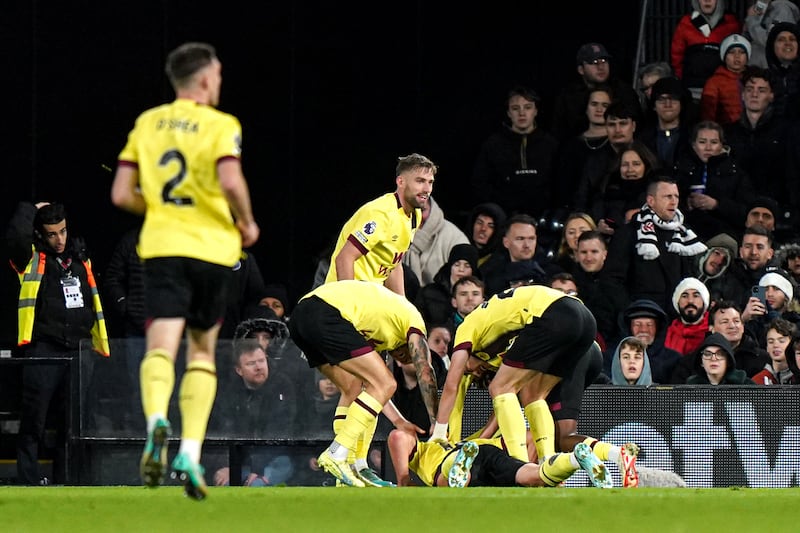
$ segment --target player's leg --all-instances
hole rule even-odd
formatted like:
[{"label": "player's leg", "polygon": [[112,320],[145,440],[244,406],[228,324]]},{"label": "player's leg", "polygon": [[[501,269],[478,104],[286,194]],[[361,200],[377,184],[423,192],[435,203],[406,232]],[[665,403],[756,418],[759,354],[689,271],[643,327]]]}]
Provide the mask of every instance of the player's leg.
[{"label": "player's leg", "polygon": [[527,461],[526,430],[525,420],[517,395],[518,391],[532,378],[534,373],[525,369],[515,368],[502,364],[489,386],[489,392],[492,398],[493,406],[500,431],[506,443],[509,455],[523,461]]},{"label": "player's leg", "polygon": [[[368,486],[391,486],[395,484],[382,480],[369,466],[367,460],[371,444],[378,422],[377,416],[372,424],[367,426],[357,441],[355,449],[348,455],[348,463],[352,465],[355,471]],[[338,433],[345,420],[351,404],[362,391],[362,382],[353,375],[337,366],[325,365],[329,367],[331,372],[335,374],[335,379],[330,378],[339,388],[341,393],[334,420],[334,434]]]},{"label": "player's leg", "polygon": [[187,364],[185,373],[181,381],[179,396],[179,404],[182,422],[182,431],[180,447],[178,454],[173,462],[173,468],[178,478],[184,483],[186,494],[195,499],[203,499],[207,494],[207,487],[203,476],[204,472],[200,462],[200,457],[210,415],[216,395],[217,379],[214,353],[220,327],[218,323],[208,330],[187,328]]},{"label": "player's leg", "polygon": [[605,461],[612,461],[616,463],[619,469],[623,487],[628,488],[634,488],[639,486],[639,476],[636,467],[636,462],[639,452],[639,446],[632,442],[628,442],[621,445],[616,445],[596,439],[592,437],[580,436],[585,438],[582,442],[591,448],[596,456]]},{"label": "player's leg", "polygon": [[556,449],[555,432],[554,422],[548,405],[546,401],[542,399],[537,399],[541,394],[535,394],[536,386],[542,386],[532,380],[525,385],[519,394],[521,404],[524,405],[524,413],[529,423],[530,431],[537,453],[539,464],[555,453]]},{"label": "player's leg", "polygon": [[374,351],[340,362],[339,366],[344,370],[354,375],[364,383],[364,389],[356,398],[350,406],[345,420],[331,445],[320,456],[318,460],[320,466],[346,484],[354,486],[365,486],[364,481],[355,476],[347,462],[348,453],[355,450],[357,441],[366,428],[375,421],[386,402],[390,399],[396,388],[396,382],[378,353]]},{"label": "player's leg", "polygon": [[181,258],[183,270],[191,288],[191,296],[186,314],[186,370],[181,381],[179,396],[179,404],[182,420],[182,431],[180,449],[172,464],[174,475],[183,482],[186,495],[197,500],[205,498],[208,491],[204,478],[204,471],[200,463],[200,456],[212,407],[216,396],[217,382],[215,355],[218,335],[227,306],[229,287],[233,277],[233,269],[192,259]]},{"label": "player's leg", "polygon": [[146,486],[159,486],[166,472],[168,438],[171,432],[167,416],[169,403],[175,384],[175,362],[183,334],[191,293],[189,282],[181,273],[177,258],[157,258],[144,261],[146,315],[150,321],[146,331],[146,352],[140,366],[140,388],[142,405],[147,427],[147,438],[140,464],[142,478]]},{"label": "player's leg", "polygon": [[157,318],[152,321],[147,331],[147,350],[140,367],[140,385],[142,405],[147,427],[147,438],[140,465],[141,476],[145,485],[153,487],[159,485],[163,480],[167,466],[167,445],[171,430],[167,415],[169,402],[173,392],[175,380],[174,364],[185,322],[183,318]]}]

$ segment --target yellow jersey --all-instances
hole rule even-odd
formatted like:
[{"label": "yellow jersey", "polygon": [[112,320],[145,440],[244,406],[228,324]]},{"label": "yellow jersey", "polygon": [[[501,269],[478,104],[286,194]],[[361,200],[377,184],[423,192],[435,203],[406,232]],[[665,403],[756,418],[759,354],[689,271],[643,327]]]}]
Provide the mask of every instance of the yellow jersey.
[{"label": "yellow jersey", "polygon": [[239,159],[241,152],[241,127],[239,121],[233,116],[187,99],[178,99],[173,102],[147,110],[139,116],[119,157],[120,165],[132,165],[138,168],[140,189],[147,206],[144,223],[139,238],[138,251],[141,258],[168,257],[186,257],[232,267],[241,255],[241,238],[218,180],[217,164],[220,160],[231,157]]},{"label": "yellow jersey", "polygon": [[456,331],[453,351],[464,349],[472,354],[482,352],[490,358],[505,351],[510,340],[518,335],[521,329],[543,314],[552,303],[561,298],[571,297],[557,290],[545,286],[533,285],[508,289],[493,296],[467,315]]},{"label": "yellow jersey", "polygon": [[[418,441],[416,447],[409,460],[409,469],[415,473],[427,486],[434,486],[436,475],[440,467],[450,453],[457,453],[453,447],[446,448],[447,444],[444,445],[438,442],[427,441],[423,442]],[[485,444],[489,444],[502,449],[502,442],[500,438],[493,438],[491,439],[475,439],[472,441],[479,445]]]},{"label": "yellow jersey", "polygon": [[425,322],[417,308],[404,297],[395,293],[379,284],[355,280],[343,280],[321,285],[304,296],[301,300],[315,295],[338,310],[344,319],[351,323],[362,336],[373,345],[376,351],[393,350],[407,344],[408,335],[413,332],[426,336]]},{"label": "yellow jersey", "polygon": [[355,212],[345,224],[341,231],[331,258],[331,264],[326,279],[326,283],[338,280],[335,259],[348,240],[364,254],[356,260],[354,266],[354,279],[383,283],[402,259],[409,247],[421,218],[421,209],[415,209],[411,216],[406,214],[396,193],[388,193],[365,204]]}]

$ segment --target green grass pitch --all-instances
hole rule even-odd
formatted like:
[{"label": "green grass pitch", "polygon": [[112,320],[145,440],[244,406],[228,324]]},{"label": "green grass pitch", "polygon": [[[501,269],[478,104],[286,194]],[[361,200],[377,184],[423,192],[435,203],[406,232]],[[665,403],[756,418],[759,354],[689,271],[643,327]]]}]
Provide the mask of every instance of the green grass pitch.
[{"label": "green grass pitch", "polygon": [[0,531],[9,532],[207,532],[366,532],[453,532],[586,531],[673,531],[680,532],[797,531],[791,511],[800,499],[800,489],[652,489],[623,489],[561,488],[553,489],[485,488],[448,489],[436,488],[359,489],[340,487],[210,488],[210,497],[201,503],[185,498],[180,487],[53,487],[0,487]]}]

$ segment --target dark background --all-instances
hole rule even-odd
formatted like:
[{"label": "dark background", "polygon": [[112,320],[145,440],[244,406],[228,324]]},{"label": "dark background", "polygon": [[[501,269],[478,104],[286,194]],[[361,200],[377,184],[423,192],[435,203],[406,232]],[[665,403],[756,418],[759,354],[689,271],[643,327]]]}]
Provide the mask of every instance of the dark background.
[{"label": "dark background", "polygon": [[[467,184],[481,141],[498,128],[505,117],[505,94],[512,85],[524,82],[541,94],[540,125],[549,130],[549,113],[559,89],[577,77],[574,58],[579,45],[591,41],[603,42],[614,57],[612,71],[631,81],[638,34],[640,2],[634,0],[559,2],[494,2],[476,7],[461,3],[409,2],[365,3],[326,2],[260,3],[148,0],[137,2],[54,2],[13,0],[0,7],[6,97],[3,154],[7,169],[0,201],[5,224],[19,201],[60,201],[67,205],[70,234],[85,236],[102,289],[102,275],[117,239],[137,220],[113,207],[108,199],[116,158],[137,115],[145,109],[172,100],[174,95],[162,71],[166,52],[189,39],[213,43],[224,66],[220,109],[238,116],[242,124],[244,141],[243,164],[263,236],[253,250],[266,281],[285,283],[293,300],[309,290],[318,253],[336,236],[343,222],[363,203],[393,189],[396,156],[422,152],[441,166],[433,194],[449,219],[461,226],[472,206]],[[3,267],[0,279],[0,346],[15,345],[16,278],[11,269]]]}]

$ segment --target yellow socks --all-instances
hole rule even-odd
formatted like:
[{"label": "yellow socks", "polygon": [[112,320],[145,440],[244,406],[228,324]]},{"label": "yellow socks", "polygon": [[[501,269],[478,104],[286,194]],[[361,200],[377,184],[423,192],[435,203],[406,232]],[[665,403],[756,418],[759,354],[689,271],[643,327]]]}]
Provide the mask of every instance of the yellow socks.
[{"label": "yellow socks", "polygon": [[[349,410],[349,406],[337,406],[333,422],[333,426],[334,436],[338,435],[346,419]],[[353,464],[355,460],[356,455],[354,451],[350,450],[348,454],[347,459],[348,463]]]},{"label": "yellow socks", "polygon": [[546,400],[537,400],[525,406],[524,411],[529,423],[531,432],[540,462],[542,462],[555,453],[555,425]]},{"label": "yellow socks", "polygon": [[501,434],[507,447],[509,455],[525,462],[529,461],[526,442],[526,433],[525,420],[522,414],[519,402],[515,393],[505,393],[493,398],[493,406],[497,419]]},{"label": "yellow socks", "polygon": [[591,447],[594,453],[601,461],[605,461],[609,460],[609,451],[614,445],[595,439],[591,437],[587,437],[584,441],[587,445]]},{"label": "yellow socks", "polygon": [[145,356],[140,366],[140,386],[143,411],[148,423],[155,416],[166,419],[170,398],[173,391],[175,379],[174,362],[167,351],[160,349],[156,349],[148,352]]},{"label": "yellow socks", "polygon": [[334,442],[349,450],[355,450],[357,442],[366,429],[374,423],[383,407],[381,403],[365,391],[362,391],[349,407],[347,416],[336,435]]},{"label": "yellow socks", "polygon": [[182,439],[188,439],[200,442],[204,441],[208,421],[213,405],[217,388],[217,378],[214,364],[206,361],[195,361],[188,364],[180,386],[179,403],[182,421]]},{"label": "yellow socks", "polygon": [[551,456],[540,465],[539,476],[546,485],[551,486],[555,486],[567,479],[580,468],[574,466],[570,458],[571,454],[565,453],[560,453]]},{"label": "yellow socks", "polygon": [[357,440],[355,452],[355,458],[357,465],[363,467],[367,466],[367,461],[370,448],[378,423],[378,419],[376,416],[365,428],[361,435]]}]

